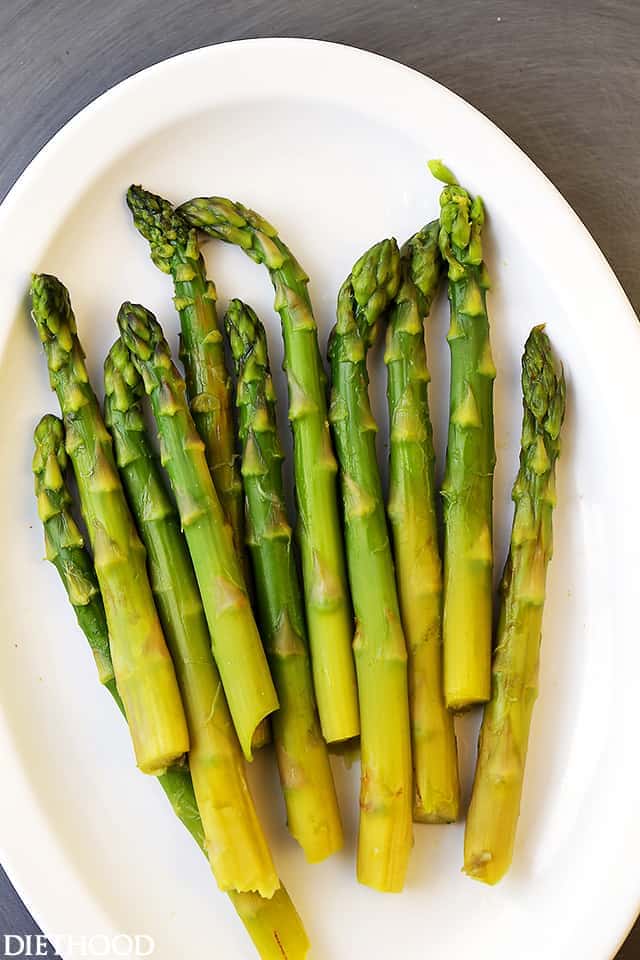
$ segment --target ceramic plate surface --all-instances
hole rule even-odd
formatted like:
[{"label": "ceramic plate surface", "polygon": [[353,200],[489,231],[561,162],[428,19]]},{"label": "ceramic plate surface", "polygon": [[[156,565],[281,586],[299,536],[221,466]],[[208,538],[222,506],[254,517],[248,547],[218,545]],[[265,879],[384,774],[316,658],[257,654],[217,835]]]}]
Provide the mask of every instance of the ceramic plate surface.
[{"label": "ceramic plate surface", "polygon": [[[260,39],[203,49],[148,69],[105,94],[66,126],[31,164],[0,209],[0,435],[3,444],[0,478],[0,653],[1,859],[37,919],[50,934],[141,933],[155,938],[154,960],[205,956],[233,960],[254,956],[242,926],[154,781],[135,771],[126,727],[97,682],[92,659],[53,569],[45,562],[30,473],[32,428],[43,411],[58,411],[25,297],[31,270],[57,273],[70,289],[92,377],[101,390],[101,362],[116,333],[115,314],[122,299],[139,300],[155,311],[175,341],[177,330],[169,279],[155,269],[123,203],[127,185],[140,181],[177,202],[197,194],[221,194],[244,201],[275,223],[308,272],[324,350],[339,286],[360,252],[385,235],[403,240],[436,214],[439,186],[426,171],[426,159],[441,156],[468,188],[483,195],[487,209],[487,258],[493,282],[490,309],[495,360],[497,456],[495,503],[497,566],[503,563],[512,513],[509,493],[516,466],[521,414],[518,363],[529,328],[543,321],[568,374],[568,410],[558,482],[556,545],[545,612],[540,694],[534,720],[514,868],[498,888],[487,888],[461,875],[463,827],[417,827],[405,894],[384,897],[356,884],[354,872],[358,769],[334,759],[348,839],[345,853],[310,868],[284,828],[284,813],[271,754],[260,755],[250,774],[281,874],[305,921],[317,960],[416,960],[473,955],[474,960],[603,960],[613,955],[640,905],[638,799],[637,696],[640,659],[637,607],[640,530],[638,415],[640,408],[640,327],[616,279],[589,234],[553,187],[516,146],[477,111],[434,82],[393,62],[353,49],[310,41]],[[251,301],[268,326],[283,415],[280,335],[267,274],[236,249],[210,241],[205,254],[223,306],[232,295]],[[448,383],[447,306],[440,301],[428,330],[436,440],[442,465]],[[378,351],[371,362],[382,462],[387,458],[383,360]],[[469,788],[477,719],[469,716],[458,723],[465,788]]]}]

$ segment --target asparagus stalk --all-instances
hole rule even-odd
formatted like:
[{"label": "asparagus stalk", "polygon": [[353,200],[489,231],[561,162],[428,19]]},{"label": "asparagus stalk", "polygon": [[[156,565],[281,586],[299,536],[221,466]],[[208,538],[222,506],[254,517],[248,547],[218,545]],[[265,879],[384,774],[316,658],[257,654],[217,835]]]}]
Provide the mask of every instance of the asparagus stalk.
[{"label": "asparagus stalk", "polygon": [[492,673],[492,698],[485,708],[480,734],[477,765],[465,831],[464,870],[468,875],[491,885],[499,882],[511,864],[519,814],[532,711],[537,695],[542,620],[547,567],[552,554],[552,516],[555,503],[555,466],[560,447],[559,437],[565,409],[565,383],[563,373],[555,370],[549,339],[540,326],[533,329],[526,343],[522,363],[523,421],[519,471],[511,494],[515,504],[510,549],[502,581],[502,601]]},{"label": "asparagus stalk", "polygon": [[278,708],[278,701],[249,601],[240,562],[234,549],[230,527],[226,523],[204,454],[203,444],[197,432],[185,398],[185,383],[172,361],[169,347],[154,316],[141,306],[124,302],[117,317],[122,337],[141,376],[150,399],[161,442],[162,462],[168,473],[201,594],[215,658],[234,723],[244,755],[250,760],[252,756],[252,738],[260,721]]},{"label": "asparagus stalk", "polygon": [[342,741],[359,733],[357,693],[352,648],[353,625],[344,562],[341,528],[337,505],[336,466],[327,419],[326,380],[318,345],[317,329],[307,288],[308,277],[271,225],[253,211],[222,197],[193,199],[178,209],[190,224],[217,238],[240,246],[253,260],[267,266],[275,291],[275,307],[281,316],[289,394],[289,415],[294,437],[294,465],[306,614],[312,659],[314,683],[323,735],[328,742]]},{"label": "asparagus stalk", "polygon": [[[39,513],[44,527],[47,558],[56,566],[75,612],[80,626],[88,640],[95,657],[100,682],[107,687],[126,720],[125,712],[115,684],[104,608],[94,568],[71,512],[71,498],[64,480],[67,459],[64,447],[64,430],[61,420],[51,415],[45,415],[36,428],[33,466]],[[281,886],[269,900],[254,893],[229,892],[230,898],[263,960],[304,960],[309,946],[301,921],[285,889]],[[176,814],[206,856],[205,836],[194,793],[189,767],[183,762],[168,769],[158,779]]]},{"label": "asparagus stalk", "polygon": [[304,611],[284,497],[282,473],[282,453],[277,431],[274,391],[270,371],[265,331],[253,310],[238,300],[232,300],[224,320],[237,371],[237,401],[242,449],[242,474],[246,500],[250,552],[252,557],[261,629],[281,708],[273,717],[274,740],[281,783],[285,799],[289,830],[302,847],[309,862],[318,862],[343,847],[343,833],[327,748],[321,733],[317,715],[304,619]]},{"label": "asparagus stalk", "polygon": [[67,290],[56,278],[44,274],[34,276],[31,291],[33,316],[47,357],[51,386],[57,393],[65,424],[67,450],[75,472],[83,512],[93,549],[95,568],[106,612],[116,681],[128,717],[138,767],[145,773],[158,774],[189,749],[187,726],[173,664],[166,646],[146,572],[145,551],[136,531],[115,465],[110,437],[105,427],[96,397],[90,385]]},{"label": "asparagus stalk", "polygon": [[198,247],[196,230],[189,227],[167,200],[133,184],[127,192],[127,202],[133,216],[134,225],[150,244],[152,261],[165,273],[172,275],[174,286],[174,303],[179,314],[181,327],[180,356],[184,366],[188,397],[192,416],[205,447],[205,454],[223,510],[233,529],[236,550],[246,563],[242,488],[235,449],[232,390],[225,360],[223,337],[217,317],[215,284],[207,279],[205,263]]},{"label": "asparagus stalk", "polygon": [[447,269],[451,319],[447,337],[451,353],[450,410],[446,467],[443,487],[445,539],[444,552],[444,604],[443,627],[445,700],[451,710],[462,710],[489,699],[491,669],[493,536],[492,529],[493,474],[495,462],[493,419],[493,384],[496,373],[491,352],[486,302],[488,279],[483,261],[481,235],[484,219],[484,209],[480,197],[472,198],[439,161],[432,161],[430,167],[435,176],[446,183],[440,198],[441,207],[439,245]]},{"label": "asparagus stalk", "polygon": [[348,568],[357,624],[354,646],[360,704],[361,746],[361,783],[357,873],[359,881],[382,891],[399,891],[403,887],[412,840],[412,777],[406,646],[401,623],[391,548],[389,541],[375,446],[376,426],[369,403],[366,355],[378,332],[381,317],[397,293],[400,279],[400,256],[395,240],[379,242],[359,259],[339,292],[336,321],[329,342],[333,389],[330,415],[341,469]]},{"label": "asparagus stalk", "polygon": [[413,816],[416,821],[435,823],[456,821],[459,810],[459,784],[454,719],[445,706],[442,681],[442,574],[436,511],[435,460],[428,396],[429,375],[424,339],[424,320],[428,315],[443,272],[437,243],[439,224],[435,220],[416,234],[407,243],[401,259],[401,283],[389,317],[385,355],[388,372],[388,396],[390,431],[390,473],[388,513],[392,530],[400,606],[407,647],[414,783]]},{"label": "asparagus stalk", "polygon": [[147,551],[150,581],[178,678],[189,728],[190,743],[189,764],[212,870],[222,891],[258,891],[262,896],[271,897],[280,884],[246,781],[243,758],[210,649],[208,629],[188,549],[181,532],[177,513],[166,489],[146,433],[142,407],[144,389],[141,376],[132,363],[123,341],[116,340],[105,362],[105,420],[112,433],[117,462],[132,511]]}]

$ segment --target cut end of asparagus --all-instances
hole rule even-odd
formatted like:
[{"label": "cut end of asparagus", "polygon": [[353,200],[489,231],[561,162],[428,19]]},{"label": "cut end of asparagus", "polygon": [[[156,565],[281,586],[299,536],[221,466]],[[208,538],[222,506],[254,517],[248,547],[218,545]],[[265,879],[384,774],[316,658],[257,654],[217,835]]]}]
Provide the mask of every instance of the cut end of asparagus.
[{"label": "cut end of asparagus", "polygon": [[483,851],[464,864],[463,871],[468,877],[492,886],[496,884],[501,880],[507,869],[501,869],[493,857],[490,851]]},{"label": "cut end of asparagus", "polygon": [[33,274],[30,292],[32,307],[32,316],[38,330],[43,343],[56,339],[66,352],[70,352],[73,345],[73,338],[76,333],[76,324],[67,288],[54,276],[47,274]]},{"label": "cut end of asparagus", "polygon": [[131,185],[127,192],[127,203],[132,214],[134,224],[143,237],[150,243],[152,261],[164,272],[169,273],[171,269],[171,263],[176,247],[186,248],[192,241],[195,247],[195,239],[190,228],[168,201],[138,185]]}]

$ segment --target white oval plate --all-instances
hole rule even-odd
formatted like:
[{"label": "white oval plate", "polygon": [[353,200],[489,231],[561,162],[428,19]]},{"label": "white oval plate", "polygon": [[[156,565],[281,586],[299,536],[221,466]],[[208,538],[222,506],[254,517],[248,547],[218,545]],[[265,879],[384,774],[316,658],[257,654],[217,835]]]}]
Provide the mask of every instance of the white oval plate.
[{"label": "white oval plate", "polygon": [[[405,894],[384,897],[356,884],[353,865],[358,773],[335,760],[348,836],[347,850],[321,866],[308,867],[286,829],[271,755],[261,756],[251,774],[281,872],[310,931],[314,957],[341,960],[474,956],[475,960],[603,959],[612,956],[640,904],[637,737],[639,510],[640,327],[616,279],[584,227],[538,169],[484,117],[438,84],[395,63],[346,47],[302,40],[256,40],[203,49],[150,68],[107,93],[68,124],[30,165],[1,208],[0,432],[2,439],[0,593],[0,721],[2,858],[21,894],[49,934],[141,933],[155,938],[154,960],[206,955],[232,960],[254,956],[242,927],[155,783],[136,771],[126,729],[107,695],[98,689],[93,663],[53,570],[45,562],[30,477],[31,431],[41,413],[57,409],[25,300],[30,270],[55,272],[69,285],[94,382],[100,386],[102,358],[115,335],[114,316],[126,297],[148,304],[176,335],[169,282],[149,261],[147,246],[133,228],[123,198],[129,182],[141,182],[177,202],[196,194],[217,193],[240,199],[273,221],[308,270],[323,344],[331,324],[337,288],[360,252],[385,235],[404,239],[437,213],[438,184],[426,172],[425,159],[442,156],[470,190],[482,193],[488,210],[487,255],[493,281],[490,308],[495,356],[498,456],[495,505],[498,564],[503,562],[511,516],[509,492],[516,465],[520,420],[519,359],[528,328],[543,321],[567,370],[569,403],[559,480],[556,543],[545,616],[540,696],[534,717],[523,807],[513,870],[499,888],[485,888],[460,874],[463,828],[419,826]],[[252,302],[268,323],[276,370],[282,356],[268,277],[237,250],[210,243],[205,250],[222,304],[237,294]],[[429,334],[437,441],[443,450],[448,376],[445,304],[439,304]],[[459,724],[465,782],[469,784],[476,720]],[[376,409],[385,425],[381,356],[376,357]]]}]

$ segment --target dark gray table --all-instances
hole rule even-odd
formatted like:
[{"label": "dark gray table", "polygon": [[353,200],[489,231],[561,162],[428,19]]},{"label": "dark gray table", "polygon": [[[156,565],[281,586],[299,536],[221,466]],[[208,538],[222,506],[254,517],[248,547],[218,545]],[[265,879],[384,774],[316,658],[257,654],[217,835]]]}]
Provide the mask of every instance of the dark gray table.
[{"label": "dark gray table", "polygon": [[[505,130],[549,176],[583,219],[614,268],[636,309],[640,310],[640,186],[638,159],[640,140],[640,4],[638,0],[463,0],[448,5],[430,0],[211,0],[0,0],[0,197],[4,196],[36,151],[74,114],[111,85],[151,64],[194,47],[245,37],[272,36],[315,37],[360,46],[401,61],[437,79],[479,108]],[[38,930],[0,871],[0,933],[26,933]],[[621,950],[618,960],[640,959],[640,923]]]}]

